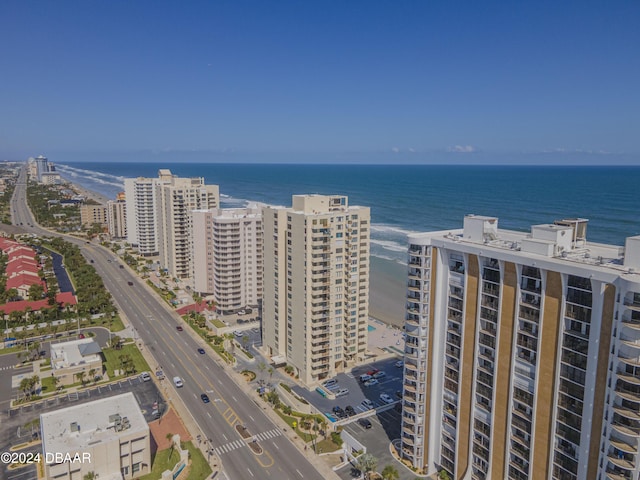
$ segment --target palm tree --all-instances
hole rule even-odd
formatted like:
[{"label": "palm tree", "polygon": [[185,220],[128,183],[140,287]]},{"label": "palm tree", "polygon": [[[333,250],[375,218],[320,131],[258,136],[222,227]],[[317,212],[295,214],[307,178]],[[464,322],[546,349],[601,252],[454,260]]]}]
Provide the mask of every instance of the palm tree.
[{"label": "palm tree", "polygon": [[174,447],[175,443],[174,444],[173,438],[174,434],[172,433],[167,433],[165,437],[171,443],[171,447],[168,458],[170,459],[173,452]]},{"label": "palm tree", "polygon": [[365,474],[365,479],[369,479],[369,474],[376,469],[378,461],[377,458],[370,454],[365,453],[359,456],[356,461],[356,468]]},{"label": "palm tree", "polygon": [[29,383],[30,385],[30,379],[28,378],[23,378],[20,383],[19,386],[19,391],[20,391],[24,394],[25,398],[28,396],[27,392],[28,392],[30,388]]},{"label": "palm tree", "polygon": [[92,378],[95,384],[96,379],[95,378],[96,370],[95,368],[91,368],[88,373],[90,381]]},{"label": "palm tree", "polygon": [[[264,362],[260,362],[257,367],[261,374],[267,369],[266,364]],[[262,374],[261,376],[261,382],[262,380]]]},{"label": "palm tree", "polygon": [[96,476],[95,472],[91,471],[89,472],[83,476],[83,480],[95,480],[96,478]]},{"label": "palm tree", "polygon": [[270,380],[270,384],[272,381],[272,377],[274,372],[274,368],[273,367],[269,367],[267,370],[268,374],[269,372]]},{"label": "palm tree", "polygon": [[384,480],[398,480],[399,476],[399,474],[396,468],[392,465],[386,465],[383,470],[382,472],[382,476]]}]

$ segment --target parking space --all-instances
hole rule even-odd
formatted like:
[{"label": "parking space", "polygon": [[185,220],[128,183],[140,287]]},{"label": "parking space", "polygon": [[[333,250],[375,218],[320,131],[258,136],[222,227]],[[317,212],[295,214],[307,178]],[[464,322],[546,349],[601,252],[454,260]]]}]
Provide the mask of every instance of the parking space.
[{"label": "parking space", "polygon": [[[3,427],[0,433],[0,451],[9,451],[12,446],[38,440],[39,431],[38,424],[40,414],[66,407],[128,392],[133,392],[147,421],[151,422],[154,418],[153,412],[157,407],[163,414],[166,410],[166,405],[159,390],[153,382],[144,382],[138,377],[135,377],[106,385],[92,387],[78,392],[69,393],[9,410],[2,420]],[[2,465],[0,472],[0,478],[5,478],[9,480],[30,480],[37,477],[35,466],[29,466],[13,470],[9,470],[7,465]],[[41,452],[41,443],[25,447],[21,452]]]},{"label": "parking space", "polygon": [[[335,418],[331,413],[335,407],[340,406],[343,410],[348,406],[352,406],[356,414],[361,413],[368,409],[361,403],[368,399],[377,407],[386,403],[379,397],[383,394],[387,394],[394,402],[400,398],[396,392],[402,392],[402,368],[396,366],[398,358],[390,358],[364,366],[355,368],[352,372],[335,376],[335,383],[329,385],[325,388],[335,394],[346,389],[348,393],[333,399],[324,396],[316,390],[312,392],[299,386],[294,386],[293,390],[308,401],[321,412],[330,414],[329,418],[335,420]],[[368,373],[378,374],[377,383],[367,386],[360,380],[360,376]],[[377,372],[384,372],[382,376]]]},{"label": "parking space", "polygon": [[[371,422],[371,428],[366,428],[357,422],[350,423],[344,427],[350,434],[367,447],[367,453],[371,454],[378,459],[378,470],[380,471],[387,465],[391,465],[395,466],[399,473],[399,480],[411,480],[415,478],[415,474],[397,462],[390,451],[392,441],[400,438],[401,430],[401,414],[399,409],[392,408],[368,417]],[[353,470],[351,465],[348,465],[336,472],[344,480],[353,478]]]}]

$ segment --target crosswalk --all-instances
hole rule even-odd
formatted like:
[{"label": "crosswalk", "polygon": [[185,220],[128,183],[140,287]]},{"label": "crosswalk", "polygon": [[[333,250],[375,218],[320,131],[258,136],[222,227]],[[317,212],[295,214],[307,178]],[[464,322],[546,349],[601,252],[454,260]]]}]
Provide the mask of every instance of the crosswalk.
[{"label": "crosswalk", "polygon": [[6,366],[0,367],[0,371],[9,370],[14,369],[16,367],[12,365],[13,366]]},{"label": "crosswalk", "polygon": [[[247,446],[246,441],[240,440],[235,440],[214,448],[215,454],[220,455],[231,452],[231,451]],[[263,441],[274,438],[278,436],[282,435],[282,431],[276,428],[265,432],[259,433],[250,438],[246,440],[251,442],[254,438],[258,441]]]}]

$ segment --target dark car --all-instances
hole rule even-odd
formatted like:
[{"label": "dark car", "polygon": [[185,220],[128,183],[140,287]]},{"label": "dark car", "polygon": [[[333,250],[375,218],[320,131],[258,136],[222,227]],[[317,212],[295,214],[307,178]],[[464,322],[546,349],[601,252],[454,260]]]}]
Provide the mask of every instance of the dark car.
[{"label": "dark car", "polygon": [[132,281],[128,281],[127,283],[129,286],[133,286],[133,282]]},{"label": "dark car", "polygon": [[124,269],[124,266],[123,265],[119,265],[120,270],[121,269]]},{"label": "dark car", "polygon": [[176,330],[180,332],[184,331],[183,330],[183,327],[179,325],[177,327],[176,325]]},{"label": "dark car", "polygon": [[208,395],[203,393],[202,395],[201,393],[201,398],[202,402],[206,404],[206,403],[210,403],[210,399],[209,399]]},{"label": "dark car", "polygon": [[205,350],[202,348],[198,348],[197,350],[199,354],[205,354]]},{"label": "dark car", "polygon": [[372,424],[370,420],[366,418],[362,418],[358,420],[358,422],[362,427],[366,429],[370,429],[372,426]]},{"label": "dark car", "polygon": [[355,409],[350,405],[349,405],[345,407],[345,412],[348,416],[352,416],[356,414]]},{"label": "dark car", "polygon": [[396,396],[400,399],[402,399],[403,398],[403,394],[401,390],[397,390],[395,393]]},{"label": "dark car", "polygon": [[346,416],[345,412],[340,406],[336,406],[333,408],[333,412],[338,418],[342,418]]},{"label": "dark car", "polygon": [[90,263],[94,263],[94,260],[92,259],[91,258]]}]

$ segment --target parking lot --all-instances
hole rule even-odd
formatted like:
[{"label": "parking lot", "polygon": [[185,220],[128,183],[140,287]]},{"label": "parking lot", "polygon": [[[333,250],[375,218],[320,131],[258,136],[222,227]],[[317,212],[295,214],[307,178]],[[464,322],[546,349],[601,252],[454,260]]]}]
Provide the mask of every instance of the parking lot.
[{"label": "parking lot", "polygon": [[[402,368],[395,366],[398,358],[389,358],[364,366],[355,368],[352,372],[335,376],[337,383],[329,387],[334,393],[346,388],[348,393],[335,399],[326,398],[316,391],[311,392],[299,386],[293,386],[293,390],[308,401],[319,411],[325,414],[331,421],[337,420],[332,414],[334,407],[338,406],[344,409],[348,406],[352,406],[356,414],[369,410],[361,404],[365,399],[369,399],[376,407],[384,404],[380,397],[381,394],[387,394],[395,401],[400,400],[396,393],[402,391]],[[384,372],[384,377],[379,379],[375,385],[367,386],[359,380],[359,376],[375,370]]]},{"label": "parking lot", "polygon": [[[166,411],[166,406],[160,393],[154,382],[143,382],[138,376],[106,385],[98,386],[62,395],[43,401],[33,403],[3,412],[2,427],[0,434],[0,451],[7,452],[13,446],[38,440],[39,432],[38,422],[40,414],[66,407],[76,405],[103,398],[133,391],[147,422],[153,421],[154,404],[158,401],[161,411]],[[2,465],[0,469],[0,479],[13,480],[29,480],[37,478],[36,466],[32,464],[18,469],[10,470],[7,465]],[[42,452],[42,447],[39,442],[20,450],[20,452]]]}]

